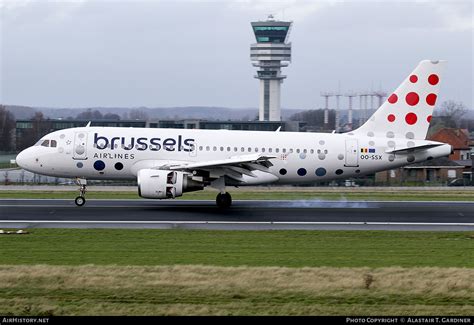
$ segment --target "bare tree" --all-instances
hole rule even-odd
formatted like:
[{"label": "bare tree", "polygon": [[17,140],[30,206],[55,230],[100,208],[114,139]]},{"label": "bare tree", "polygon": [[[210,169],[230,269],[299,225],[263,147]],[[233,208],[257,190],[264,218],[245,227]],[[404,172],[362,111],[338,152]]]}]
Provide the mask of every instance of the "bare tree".
[{"label": "bare tree", "polygon": [[103,117],[104,120],[118,120],[116,121],[120,120],[120,116],[118,114],[112,113],[106,113]]},{"label": "bare tree", "polygon": [[129,112],[129,119],[134,120],[146,120],[148,119],[148,115],[147,112],[144,111],[139,109],[134,109]]},{"label": "bare tree", "polygon": [[13,135],[15,128],[15,120],[13,114],[9,111],[2,105],[0,105],[0,151],[13,151]]},{"label": "bare tree", "polygon": [[442,102],[439,112],[435,115],[442,117],[443,123],[445,127],[454,128],[459,128],[463,120],[463,116],[467,113],[467,109],[465,105],[461,102],[456,102],[452,100]]},{"label": "bare tree", "polygon": [[52,121],[45,119],[43,113],[38,111],[39,112],[35,112],[34,116],[32,117],[30,127],[20,129],[21,132],[16,140],[16,146],[17,152],[31,146],[39,140],[43,136],[52,131]]},{"label": "bare tree", "polygon": [[103,119],[103,116],[101,112],[97,110],[92,111],[92,109],[88,109],[85,111],[80,113],[76,116],[76,120],[99,120]]}]

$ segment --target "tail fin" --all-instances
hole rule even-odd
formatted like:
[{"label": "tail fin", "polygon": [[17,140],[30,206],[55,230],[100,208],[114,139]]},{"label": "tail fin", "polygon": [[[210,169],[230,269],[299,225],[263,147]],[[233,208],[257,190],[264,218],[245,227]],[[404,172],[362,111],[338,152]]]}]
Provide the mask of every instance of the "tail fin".
[{"label": "tail fin", "polygon": [[415,69],[388,98],[379,108],[366,123],[353,132],[357,134],[361,134],[369,136],[386,137],[398,137],[412,139],[425,139],[439,91],[443,71],[447,61],[435,61],[425,60],[420,62]]}]

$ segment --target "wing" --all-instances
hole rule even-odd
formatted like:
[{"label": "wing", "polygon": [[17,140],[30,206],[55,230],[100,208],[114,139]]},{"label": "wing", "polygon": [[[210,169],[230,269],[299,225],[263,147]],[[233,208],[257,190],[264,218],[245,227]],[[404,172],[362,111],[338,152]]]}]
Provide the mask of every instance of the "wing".
[{"label": "wing", "polygon": [[194,174],[199,174],[200,171],[208,173],[210,179],[226,176],[237,181],[243,181],[246,176],[253,178],[261,177],[262,173],[267,173],[270,177],[269,168],[274,165],[269,160],[277,158],[276,156],[254,154],[250,155],[235,156],[226,159],[194,162],[182,162],[177,164],[173,163],[161,166],[160,169],[166,169],[180,171],[190,172]]}]

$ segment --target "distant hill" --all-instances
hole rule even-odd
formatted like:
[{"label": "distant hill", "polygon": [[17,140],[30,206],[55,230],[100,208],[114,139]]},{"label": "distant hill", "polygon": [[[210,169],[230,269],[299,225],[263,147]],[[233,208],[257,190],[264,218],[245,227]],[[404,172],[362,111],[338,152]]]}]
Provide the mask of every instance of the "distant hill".
[{"label": "distant hill", "polygon": [[5,108],[9,111],[14,115],[16,119],[27,119],[33,117],[33,116],[35,112],[35,108],[25,106],[11,105],[5,105]]},{"label": "distant hill", "polygon": [[[196,119],[219,120],[254,120],[258,118],[258,108],[238,108],[216,107],[200,106],[178,107],[155,108],[143,107],[101,107],[79,108],[61,108],[33,107],[14,105],[6,105],[5,107],[14,114],[16,119],[27,119],[32,117],[36,111],[41,111],[46,118],[56,119],[60,118],[65,119],[74,118],[80,113],[89,110],[97,110],[104,114],[110,113],[117,114],[123,119],[128,119],[131,112],[142,112],[150,119],[162,120],[171,119]],[[353,109],[353,115],[354,121],[365,116],[371,116],[374,111],[369,109],[365,112],[361,109]],[[283,120],[288,120],[292,115],[307,110],[299,109],[282,109],[282,116]],[[341,108],[340,113],[341,122],[347,121],[348,110]],[[474,110],[468,110],[464,118],[469,119],[474,119]]]}]

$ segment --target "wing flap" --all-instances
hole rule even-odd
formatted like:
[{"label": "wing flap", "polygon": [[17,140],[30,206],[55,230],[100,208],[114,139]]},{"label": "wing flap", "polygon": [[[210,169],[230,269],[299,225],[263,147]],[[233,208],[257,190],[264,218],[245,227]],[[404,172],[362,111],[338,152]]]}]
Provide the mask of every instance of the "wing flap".
[{"label": "wing flap", "polygon": [[240,167],[244,164],[258,164],[268,168],[268,167],[273,165],[267,160],[271,159],[278,158],[273,156],[265,156],[255,154],[249,155],[237,156],[226,159],[219,160],[215,160],[199,162],[187,162],[169,167],[170,170],[185,170],[205,168],[215,168],[229,166]]}]

